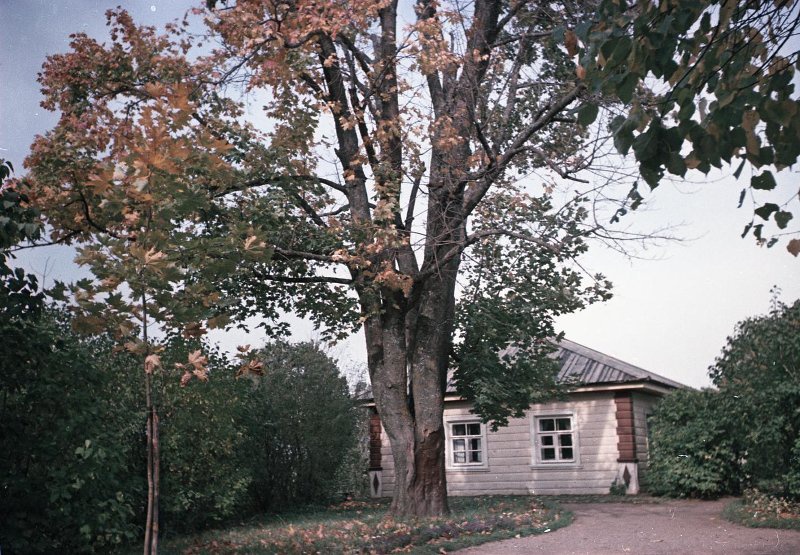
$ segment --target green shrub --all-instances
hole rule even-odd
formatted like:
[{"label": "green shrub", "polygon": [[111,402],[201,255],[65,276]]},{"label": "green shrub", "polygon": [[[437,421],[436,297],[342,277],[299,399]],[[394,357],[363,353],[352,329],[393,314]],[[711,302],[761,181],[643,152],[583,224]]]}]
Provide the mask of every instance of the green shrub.
[{"label": "green shrub", "polygon": [[127,356],[112,354],[111,342],[101,338],[79,338],[70,331],[66,317],[46,311],[40,318],[4,321],[0,326],[6,346],[0,355],[0,388],[3,394],[0,415],[0,546],[4,553],[72,552],[105,551],[135,538],[139,532],[142,492],[145,487],[139,453],[143,439],[143,422],[126,370]]},{"label": "green shrub", "polygon": [[254,486],[259,505],[264,510],[277,510],[314,501],[323,501],[335,497],[341,486],[337,481],[337,473],[355,445],[357,409],[349,395],[347,383],[332,360],[313,343],[290,344],[276,341],[261,351],[266,374],[254,381],[252,393],[248,398],[248,452],[252,461],[259,461],[253,468]]},{"label": "green shrub", "polygon": [[[67,318],[47,311],[42,318],[0,322],[7,348],[0,351],[0,441],[0,549],[5,553],[106,552],[139,539],[144,518],[147,485],[144,474],[145,448],[141,361],[115,350],[109,339],[73,335]],[[262,353],[267,367],[264,378],[235,380],[235,367],[220,355],[209,353],[211,381],[180,387],[179,373],[168,370],[198,346],[172,340],[162,353],[163,373],[156,376],[155,393],[160,415],[161,465],[160,528],[168,533],[202,528],[237,518],[245,518],[260,510],[279,510],[305,503],[327,501],[343,490],[343,475],[354,470],[359,454],[355,439],[356,410],[348,394],[347,384],[333,361],[311,344],[292,345],[281,343],[269,346]]]},{"label": "green shrub", "polygon": [[717,413],[716,404],[718,393],[712,390],[698,391],[677,391],[665,397],[657,407],[650,420],[650,462],[648,474],[648,484],[653,494],[668,496],[713,497],[737,491],[739,486],[737,464],[740,457],[729,423]]},{"label": "green shrub", "polygon": [[250,384],[234,378],[235,369],[224,357],[208,349],[210,380],[204,383],[195,380],[185,387],[180,387],[179,372],[169,372],[176,361],[185,361],[189,352],[200,346],[188,345],[181,341],[173,341],[165,347],[163,359],[165,371],[158,398],[161,409],[160,437],[161,441],[161,507],[163,532],[194,530],[221,523],[235,517],[247,516],[253,512],[254,498],[251,490],[253,465],[258,463],[247,450],[249,418],[246,407],[252,388]]},{"label": "green shrub", "polygon": [[748,319],[740,323],[710,371],[710,375],[718,390],[676,392],[670,395],[659,405],[651,421],[652,438],[649,479],[652,492],[668,495],[705,497],[739,493],[744,488],[754,488],[773,496],[800,499],[800,366],[800,300],[789,306],[776,302],[767,316]]}]

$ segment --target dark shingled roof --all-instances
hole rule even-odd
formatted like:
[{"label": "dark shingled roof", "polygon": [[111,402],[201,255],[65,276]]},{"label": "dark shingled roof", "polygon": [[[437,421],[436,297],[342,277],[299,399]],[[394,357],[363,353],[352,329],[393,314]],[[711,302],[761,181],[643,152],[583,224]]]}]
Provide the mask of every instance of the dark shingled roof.
[{"label": "dark shingled roof", "polygon": [[[563,338],[558,344],[558,349],[553,355],[560,363],[561,368],[558,375],[558,380],[562,382],[572,382],[579,386],[592,386],[620,384],[638,382],[648,382],[669,388],[686,388],[686,386],[677,382],[635,366],[613,357]],[[501,352],[501,356],[509,355],[512,359],[518,348],[510,347]],[[455,387],[452,383],[452,369],[449,374],[447,393],[455,393]]]}]

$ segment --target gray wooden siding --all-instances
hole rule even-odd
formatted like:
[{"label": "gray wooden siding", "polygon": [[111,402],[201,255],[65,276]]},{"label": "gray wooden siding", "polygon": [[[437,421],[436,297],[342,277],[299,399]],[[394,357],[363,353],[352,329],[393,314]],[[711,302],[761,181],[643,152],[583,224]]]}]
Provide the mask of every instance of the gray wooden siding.
[{"label": "gray wooden siding", "polygon": [[[491,433],[487,426],[486,445],[488,452],[488,466],[484,469],[469,470],[447,468],[448,491],[450,495],[506,494],[607,493],[617,473],[618,462],[614,393],[606,392],[572,394],[571,401],[534,405],[523,418],[510,419],[508,426]],[[577,432],[579,463],[575,465],[535,465],[533,461],[533,446],[531,430],[533,416],[543,411],[556,411],[566,414],[573,414]],[[394,465],[387,436],[382,433],[383,495],[391,496],[394,485]],[[468,403],[447,403],[444,418],[470,416]]]}]

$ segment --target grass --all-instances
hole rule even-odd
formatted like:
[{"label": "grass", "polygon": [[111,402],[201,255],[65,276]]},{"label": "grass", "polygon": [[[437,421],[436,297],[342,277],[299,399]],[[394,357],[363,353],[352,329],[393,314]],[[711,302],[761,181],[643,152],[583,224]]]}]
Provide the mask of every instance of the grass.
[{"label": "grass", "polygon": [[771,528],[800,530],[800,504],[776,497],[757,492],[751,490],[745,493],[744,497],[733,501],[726,506],[723,511],[723,517],[732,522],[754,528]]},{"label": "grass", "polygon": [[281,515],[266,515],[239,526],[165,540],[160,547],[163,553],[188,555],[233,553],[274,554],[394,553],[438,554],[497,540],[551,532],[570,523],[573,515],[549,501],[527,496],[482,496],[450,498],[451,514],[447,518],[400,519],[387,516],[388,501],[348,501],[334,506]]}]

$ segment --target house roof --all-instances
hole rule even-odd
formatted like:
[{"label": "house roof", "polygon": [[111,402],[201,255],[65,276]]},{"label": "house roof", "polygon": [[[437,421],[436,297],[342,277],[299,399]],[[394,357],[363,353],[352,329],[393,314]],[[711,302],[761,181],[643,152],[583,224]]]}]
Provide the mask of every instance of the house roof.
[{"label": "house roof", "polygon": [[[561,364],[557,380],[563,383],[568,381],[575,384],[577,390],[623,386],[634,387],[634,384],[647,384],[647,389],[653,389],[648,386],[656,386],[655,390],[664,393],[664,389],[687,389],[686,385],[628,363],[577,343],[563,338],[558,344],[558,349],[551,355]],[[457,394],[453,380],[453,368],[448,372],[447,395]],[[518,348],[509,347],[501,352],[501,356],[508,355],[513,358]],[[364,398],[372,398],[371,387]]]},{"label": "house roof", "polygon": [[[677,388],[684,389],[685,385],[628,363],[577,343],[563,338],[558,344],[558,349],[552,354],[553,358],[559,361],[560,369],[557,380],[562,383],[569,382],[579,388],[613,386],[647,383],[669,389]],[[511,346],[503,350],[499,355],[513,358],[519,348]],[[453,394],[457,392],[452,380],[453,370],[450,370],[448,378],[447,394]]]},{"label": "house roof", "polygon": [[651,382],[671,388],[686,388],[686,386],[655,373],[643,369],[595,350],[563,338],[558,344],[559,348],[554,355],[560,363],[561,368],[558,375],[559,381],[575,380],[580,386],[615,384],[634,382]]}]

